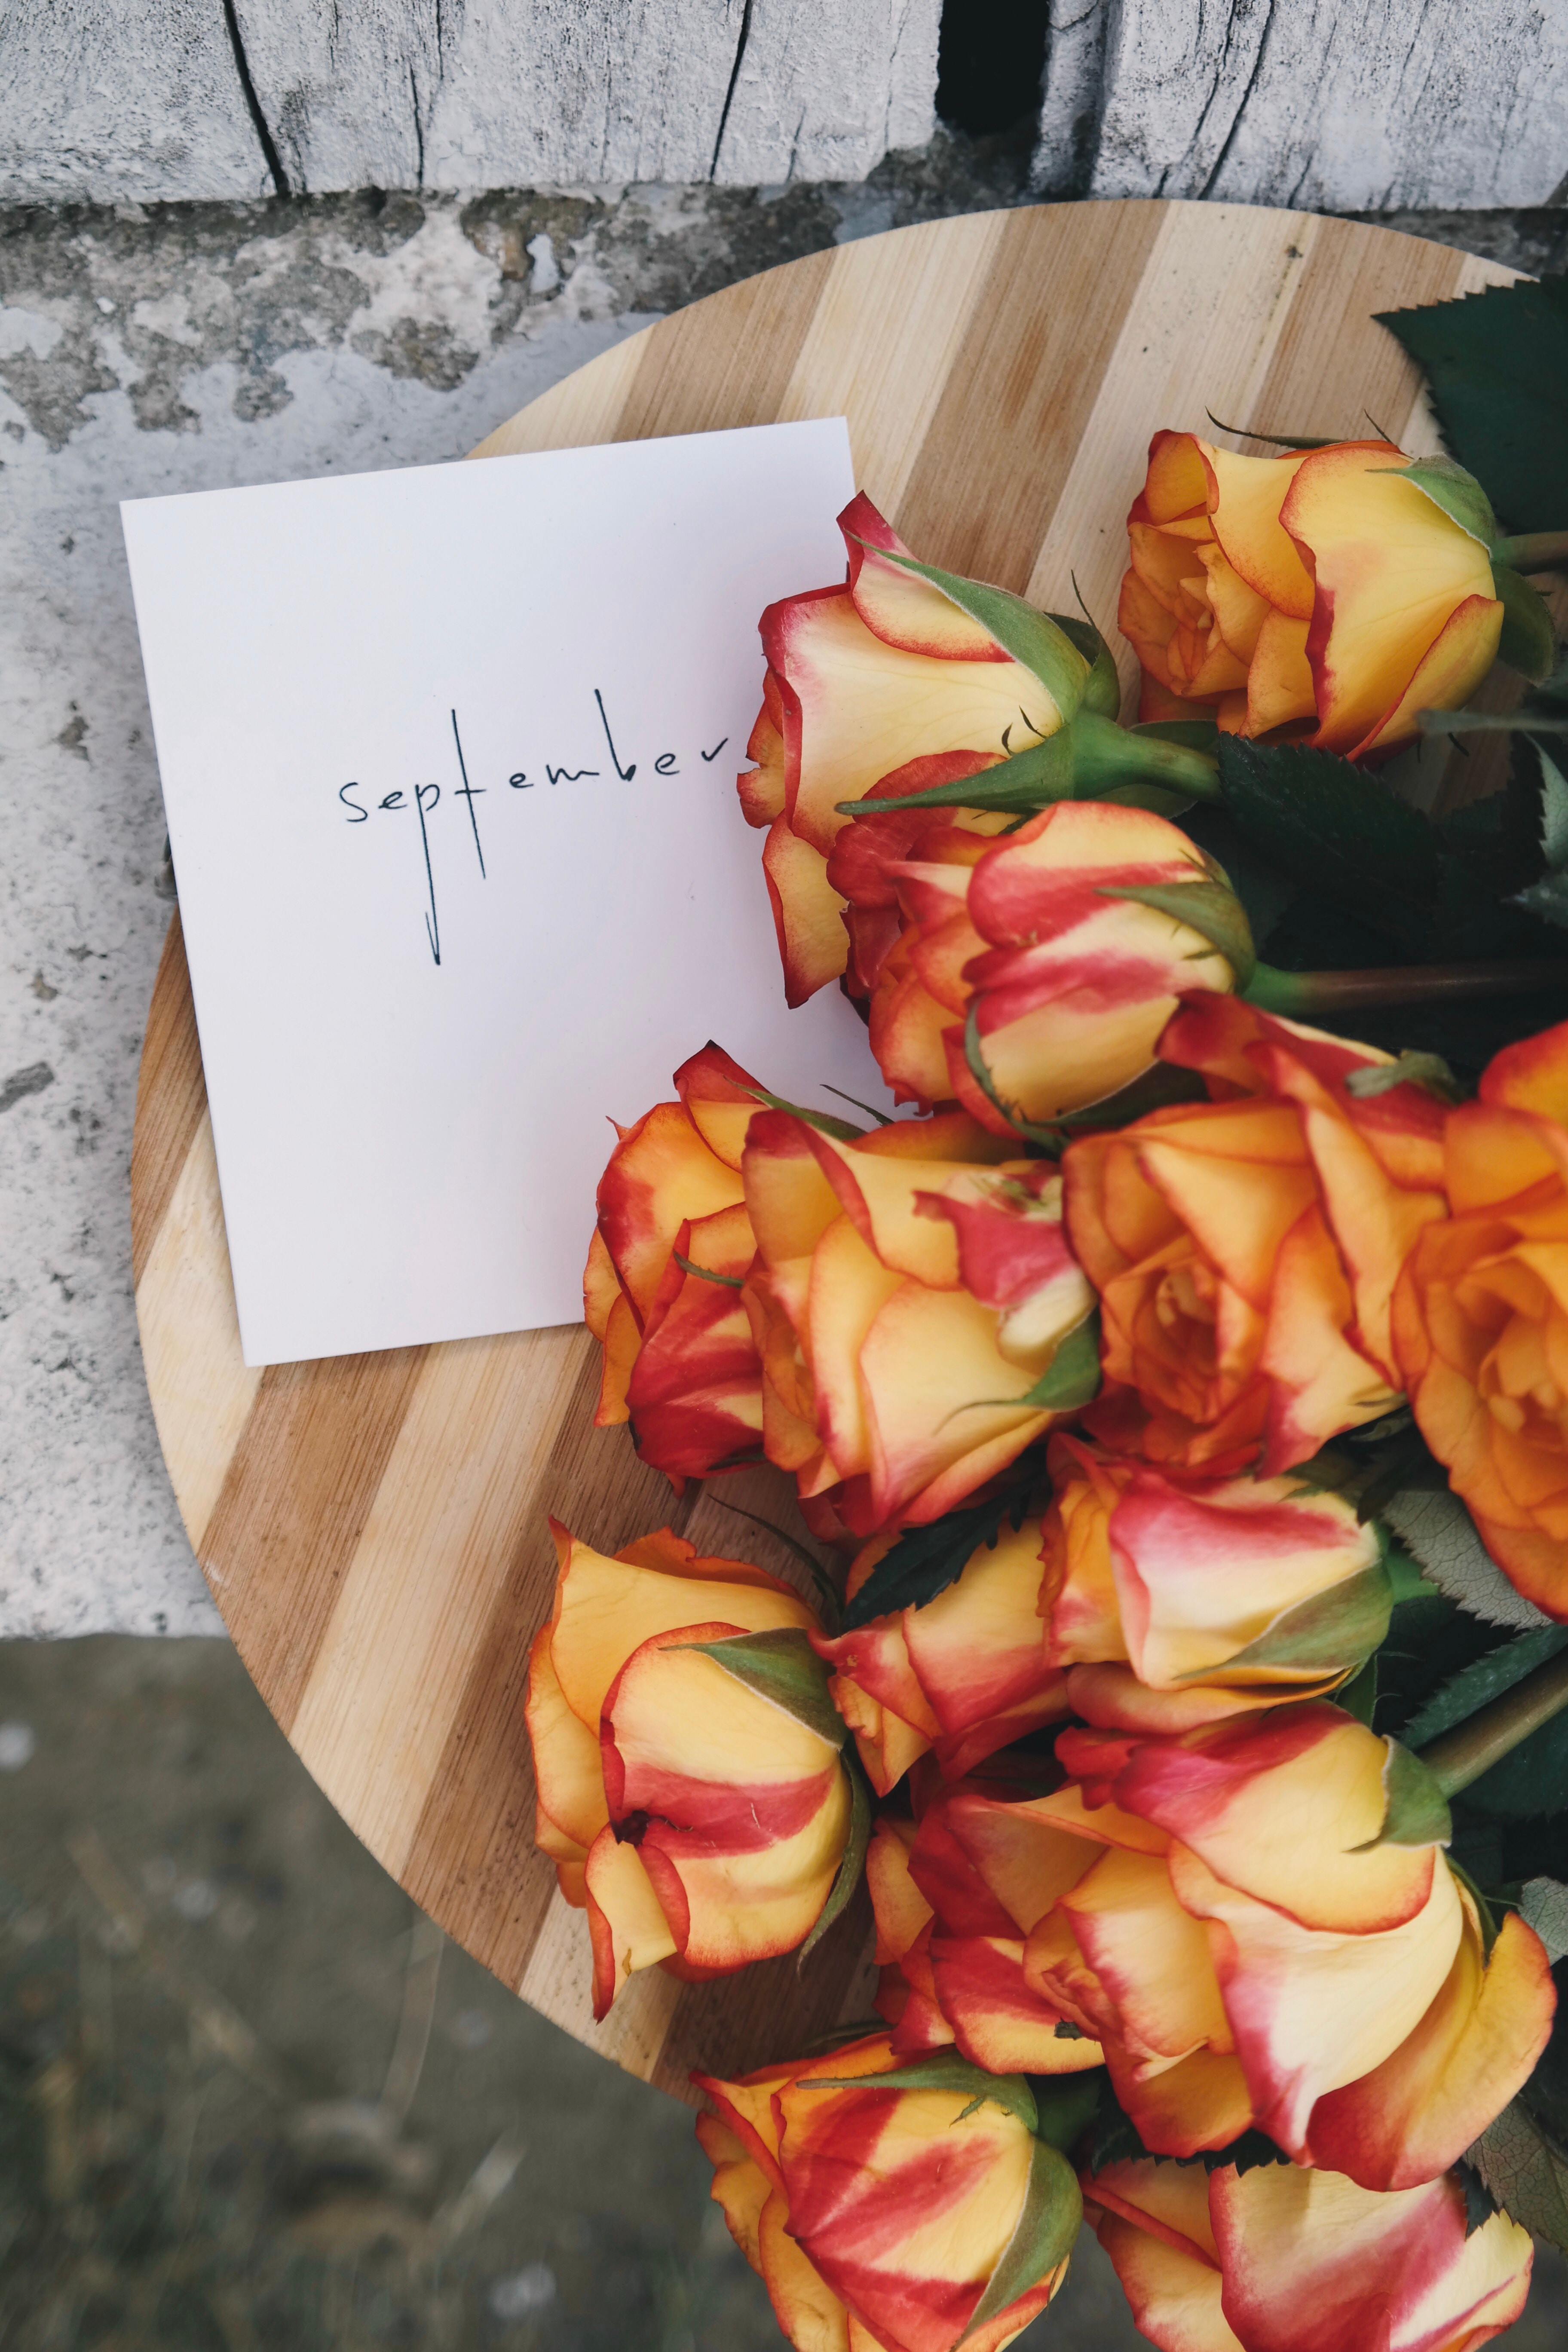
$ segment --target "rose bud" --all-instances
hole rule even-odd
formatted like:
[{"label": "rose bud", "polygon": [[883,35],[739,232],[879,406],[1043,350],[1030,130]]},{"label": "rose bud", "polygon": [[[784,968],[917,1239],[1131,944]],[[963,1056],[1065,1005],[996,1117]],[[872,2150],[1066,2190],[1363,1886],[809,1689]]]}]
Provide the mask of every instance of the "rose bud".
[{"label": "rose bud", "polygon": [[1068,1670],[1066,1690],[1072,1710],[1100,1727],[1173,1732],[1284,1700],[1327,1696],[1355,1673],[1386,1636],[1394,1591],[1378,1534],[1344,1498],[1291,1479],[1173,1477],[1145,1463],[1109,1455],[1066,1433],[1053,1436],[1048,1458],[1054,1491],[1044,1522],[1042,1606],[1047,1657]]},{"label": "rose bud", "polygon": [[[995,1098],[1029,1122],[1047,1121],[1121,1091],[1152,1066],[1158,1038],[1184,992],[1237,986],[1237,969],[1215,940],[1215,928],[1232,934],[1244,981],[1251,973],[1251,935],[1223,876],[1173,824],[1145,809],[1089,801],[1058,801],[997,842],[952,825],[944,813],[862,816],[837,837],[827,872],[847,901],[855,949],[848,984],[869,987],[869,1043],[895,1098],[921,1105],[954,1097],[985,1127],[1005,1137],[1015,1131]],[[881,944],[868,934],[885,894],[894,898],[899,928]],[[1178,917],[1182,904],[1202,903],[1204,929]],[[970,1064],[971,1041],[989,1076],[983,1086]]]},{"label": "rose bud", "polygon": [[1078,2183],[1063,2155],[1043,2137],[1035,2096],[1021,2076],[984,2077],[949,2053],[916,2070],[932,2087],[905,2084],[886,2036],[875,2035],[809,2062],[769,2068],[733,2083],[695,2074],[716,2112],[698,2118],[698,2138],[715,2168],[712,2192],[745,2259],[763,2279],[785,2336],[797,2352],[999,2352],[1047,2305],[1061,2284],[1082,2213]]},{"label": "rose bud", "polygon": [[1527,2080],[1549,2036],[1555,2000],[1546,1953],[1537,1936],[1511,1913],[1487,1956],[1477,1902],[1442,1853],[1447,1811],[1415,1762],[1335,1706],[1309,1703],[1160,1738],[1088,1730],[1063,1733],[1057,1752],[1074,1780],[1060,1791],[1013,1806],[973,1794],[948,1805],[947,1824],[989,1886],[1019,1916],[1018,1886],[1049,1898],[1028,1931],[1024,1970],[1031,1985],[1101,2042],[1118,2095],[1150,2152],[1184,2157],[1223,2147],[1256,2124],[1295,2160],[1344,2172],[1370,2189],[1413,2188],[1448,2168]]},{"label": "rose bud", "polygon": [[[836,1670],[830,1686],[834,1705],[854,1734],[862,1763],[876,1792],[885,1796],[920,1756],[933,1748],[942,1774],[956,1780],[994,1751],[1068,1712],[1067,1676],[1046,1661],[1039,1612],[1041,1524],[1037,1517],[1003,1527],[994,1543],[978,1545],[954,1581],[928,1603],[876,1618],[832,1639],[814,1637],[818,1654]],[[850,1569],[846,1597],[853,1604],[897,1538],[886,1533],[864,1547]]]},{"label": "rose bud", "polygon": [[536,1844],[555,1862],[562,1895],[587,1911],[594,1958],[594,2015],[602,2019],[630,1972],[658,1963],[682,1978],[713,1976],[795,1948],[813,1931],[829,1900],[851,1831],[851,1787],[822,1672],[806,1638],[819,1628],[812,1608],[780,1580],[741,1561],[700,1556],[667,1528],[606,1559],[552,1522],[560,1564],[552,1614],[531,1645],[526,1712],[538,1790]]},{"label": "rose bud", "polygon": [[1117,617],[1143,666],[1142,718],[1152,720],[1211,711],[1223,730],[1257,738],[1284,728],[1313,745],[1355,760],[1388,752],[1416,735],[1421,709],[1461,706],[1495,660],[1504,616],[1487,547],[1405,474],[1412,461],[1382,439],[1260,457],[1232,455],[1192,434],[1164,431],[1151,443],[1147,479],[1128,517],[1131,559]]},{"label": "rose bud", "polygon": [[[761,1262],[746,1290],[763,1367],[763,1445],[771,1461],[795,1473],[804,1499],[832,1490],[844,1525],[857,1534],[939,1517],[1009,1465],[1065,1410],[1092,1390],[1099,1370],[1083,1335],[1094,1299],[1061,1230],[1059,1181],[1044,1161],[1002,1161],[1005,1147],[961,1114],[892,1125],[848,1140],[800,1116],[768,1112],[753,1119],[743,1158],[744,1190]],[[1057,1357],[1069,1341],[1084,1358],[1085,1389],[1075,1356]]]},{"label": "rose bud", "polygon": [[585,1320],[603,1348],[603,1378],[595,1424],[603,1427],[630,1421],[638,1453],[681,1489],[685,1476],[707,1476],[738,1456],[756,1459],[763,1419],[761,1370],[740,1289],[756,1255],[739,1171],[746,1130],[759,1102],[754,1081],[711,1043],[674,1073],[679,1100],[658,1105],[619,1136],[597,1190],[597,1222],[584,1277]]},{"label": "rose bud", "polygon": [[1140,2331],[1163,2352],[1472,2352],[1519,2318],[1528,2296],[1533,2250],[1530,2234],[1500,2210],[1470,2231],[1463,2189],[1452,2173],[1405,2192],[1377,2193],[1331,2171],[1268,2163],[1214,2170],[1138,2160],[1114,2162],[1083,2181],[1087,2215],[1117,2272]]},{"label": "rose bud", "polygon": [[1422,1234],[1402,1273],[1394,1316],[1395,1351],[1417,1423],[1473,1517],[1487,1548],[1519,1590],[1555,1620],[1568,1619],[1568,1024],[1504,1049],[1482,1075],[1479,1099],[1450,1113],[1444,1137],[1444,1178],[1452,1214]]},{"label": "rose bud", "polygon": [[1380,1078],[1392,1057],[1262,1013],[1231,997],[1205,996],[1186,1003],[1161,1039],[1160,1059],[1201,1073],[1216,1100],[1159,1109],[1119,1130],[1080,1138],[1063,1154],[1067,1222],[1073,1250],[1101,1297],[1106,1390],[1087,1418],[1100,1440],[1176,1466],[1278,1474],[1306,1459],[1334,1435],[1387,1412],[1400,1392],[1389,1318],[1399,1266],[1424,1224],[1442,1215],[1442,1104],[1410,1080],[1362,1095],[1349,1082]]},{"label": "rose bud", "polygon": [[[877,1925],[878,2011],[892,2026],[894,2052],[908,2054],[955,2043],[965,2058],[991,2071],[1047,2075],[1081,2074],[1105,2063],[1100,2044],[1079,2030],[1068,2011],[1031,1985],[1024,1967],[1028,1928],[1051,1906],[1051,1885],[1033,1870],[1039,1841],[1027,1825],[1018,1844],[1023,1868],[1006,1868],[1007,1832],[1015,1825],[1005,1809],[976,1811],[965,1800],[988,1791],[978,1782],[943,1790],[921,1811],[919,1823],[879,1816],[868,1856],[867,1875]],[[973,1832],[981,1823],[979,1851],[996,1883],[990,1885],[958,1831]],[[984,1840],[985,1825],[1002,1822],[1002,1839]],[[1069,1866],[1081,1866],[1081,1857],[1068,1850]]]},{"label": "rose bud", "polygon": [[[905,792],[969,777],[1056,733],[1064,714],[1042,680],[934,585],[885,559],[909,551],[863,494],[838,517],[848,556],[848,583],[808,592],[768,608],[760,625],[768,667],[763,705],[747,748],[756,766],[738,781],[742,809],[750,824],[769,828],[763,856],[790,1004],[797,1004],[846,970],[848,945],[842,918],[845,901],[827,880],[826,857],[847,820],[836,803],[868,795],[894,774]],[[1087,678],[1087,667],[1063,639],[1065,659]]]}]

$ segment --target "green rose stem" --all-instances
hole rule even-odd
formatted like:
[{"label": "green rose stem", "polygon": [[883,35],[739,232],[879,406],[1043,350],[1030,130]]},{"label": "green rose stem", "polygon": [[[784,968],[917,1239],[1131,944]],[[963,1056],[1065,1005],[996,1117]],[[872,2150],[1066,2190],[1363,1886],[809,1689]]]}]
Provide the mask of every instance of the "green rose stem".
[{"label": "green rose stem", "polygon": [[1568,1704],[1568,1653],[1545,1663],[1502,1696],[1419,1751],[1420,1759],[1447,1798],[1466,1789]]},{"label": "green rose stem", "polygon": [[1523,573],[1560,567],[1568,562],[1568,531],[1542,531],[1502,538],[1495,542],[1491,551],[1494,562]]},{"label": "green rose stem", "polygon": [[1286,971],[1259,961],[1242,995],[1261,1010],[1290,1017],[1342,1014],[1381,1006],[1436,1005],[1568,986],[1568,959],[1524,959],[1483,962],[1304,972]]}]

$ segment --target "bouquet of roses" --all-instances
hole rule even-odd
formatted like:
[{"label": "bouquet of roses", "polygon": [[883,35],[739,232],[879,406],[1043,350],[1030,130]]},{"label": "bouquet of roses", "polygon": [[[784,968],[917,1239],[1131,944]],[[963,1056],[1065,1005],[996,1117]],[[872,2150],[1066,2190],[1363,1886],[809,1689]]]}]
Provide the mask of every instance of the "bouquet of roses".
[{"label": "bouquet of roses", "polygon": [[[874,1058],[910,1117],[862,1126],[784,1103],[711,1043],[618,1140],[601,1182],[584,1295],[604,1361],[600,1412],[677,1486],[763,1460],[795,1481],[816,1593],[660,1531],[606,1559],[558,1528],[561,1576],[529,1678],[540,1841],[588,1924],[599,2015],[637,1969],[704,1979],[816,1942],[867,1879],[881,1967],[875,2020],[736,2082],[700,2076],[715,2196],[797,2352],[999,2352],[1051,2300],[1087,2214],[1153,2343],[1176,2352],[1468,2352],[1520,2315],[1536,2233],[1568,2246],[1568,2043],[1554,2029],[1553,1966],[1568,1955],[1568,786],[1551,748],[1568,725],[1548,575],[1568,554],[1568,472],[1542,405],[1568,305],[1564,283],[1503,289],[1391,321],[1426,366],[1451,457],[1414,460],[1381,437],[1241,454],[1188,431],[1158,434],[1133,507],[1119,621],[1142,671],[1138,723],[1121,725],[1118,670],[1098,629],[922,562],[862,496],[842,515],[848,575],[765,613],[766,689],[739,797],[762,846],[790,1003],[837,982],[864,1012]],[[1507,783],[1445,819],[1425,814],[1392,763],[1425,733],[1512,736]]]}]

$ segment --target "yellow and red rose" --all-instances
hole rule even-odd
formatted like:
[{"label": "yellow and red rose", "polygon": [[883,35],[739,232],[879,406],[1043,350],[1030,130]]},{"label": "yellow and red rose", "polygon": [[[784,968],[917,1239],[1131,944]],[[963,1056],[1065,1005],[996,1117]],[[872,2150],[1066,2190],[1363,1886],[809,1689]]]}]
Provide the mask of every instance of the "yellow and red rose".
[{"label": "yellow and red rose", "polygon": [[1496,657],[1503,616],[1488,550],[1403,474],[1411,461],[1381,439],[1259,457],[1234,455],[1190,433],[1163,432],[1151,444],[1146,481],[1128,517],[1131,565],[1123,583],[1118,620],[1143,665],[1142,718],[1156,720],[1211,710],[1223,730],[1258,738],[1281,729],[1352,760],[1387,753],[1415,735],[1421,709],[1462,705]]},{"label": "yellow and red rose", "polygon": [[1112,2163],[1084,2181],[1086,2211],[1127,2293],[1137,2326],[1162,2352],[1473,2352],[1520,2317],[1528,2294],[1532,2258],[1530,2234],[1500,2210],[1471,2230],[1463,2189],[1451,2174],[1408,2190],[1379,2194],[1331,2171],[1270,2164],[1214,2170],[1141,2160]]},{"label": "yellow and red rose", "polygon": [[1403,1269],[1395,1310],[1395,1352],[1416,1420],[1499,1563],[1524,1594],[1557,1620],[1568,1619],[1568,1024],[1505,1049],[1482,1076],[1479,1098],[1452,1111],[1444,1135],[1444,1179],[1451,1214],[1422,1234]]},{"label": "yellow and red rose", "polygon": [[938,588],[885,558],[909,552],[869,500],[859,494],[838,518],[848,556],[848,582],[788,598],[763,613],[761,635],[768,664],[763,705],[747,747],[755,767],[738,780],[742,809],[749,824],[768,829],[763,856],[791,1005],[846,971],[849,945],[843,919],[846,901],[827,878],[827,857],[847,822],[837,803],[870,796],[880,784],[905,793],[974,775],[1058,730],[1062,714],[1041,681]]},{"label": "yellow and red rose", "polygon": [[699,2138],[714,2168],[712,2192],[744,2257],[764,2282],[783,2331],[796,2352],[951,2352],[961,2339],[973,2352],[1000,2352],[1049,2302],[1061,2284],[1082,2209],[1077,2183],[1066,2160],[1030,2131],[1026,2087],[1004,2082],[980,2104],[972,2088],[879,2088],[877,2079],[898,2065],[887,2037],[878,2034],[807,2063],[767,2068],[734,2082],[694,2075],[715,2111],[698,2119]]},{"label": "yellow and red rose", "polygon": [[1443,1106],[1409,1080],[1367,1097],[1350,1092],[1347,1078],[1388,1065],[1391,1056],[1261,1013],[1234,998],[1210,995],[1187,1002],[1160,1040],[1161,1060],[1201,1073],[1216,1100],[1159,1109],[1119,1130],[1080,1138],[1064,1154],[1067,1225],[1074,1251],[1100,1297],[1107,1389],[1087,1419],[1102,1441],[1180,1467],[1281,1473],[1308,1457],[1331,1437],[1389,1411],[1401,1388],[1391,1334],[1392,1295],[1403,1263],[1422,1227],[1443,1215]]},{"label": "yellow and red rose", "polygon": [[[943,1775],[957,1780],[993,1752],[1068,1713],[1068,1676],[1047,1660],[1039,1615],[1041,1523],[1037,1516],[1003,1526],[994,1545],[978,1545],[953,1582],[929,1602],[881,1616],[836,1637],[814,1636],[814,1647],[833,1668],[833,1703],[854,1734],[862,1763],[878,1795],[886,1795],[921,1755],[933,1750]],[[895,1538],[884,1534],[863,1548],[850,1570],[846,1597],[853,1601]]]},{"label": "yellow and red rose", "polygon": [[759,1258],[745,1292],[763,1368],[763,1443],[769,1460],[795,1475],[803,1499],[831,1496],[844,1526],[858,1535],[940,1517],[1014,1461],[1058,1416],[1034,1398],[1064,1341],[1087,1322],[1094,1298],[1062,1232],[1059,1181],[1046,1162],[1007,1160],[1007,1147],[960,1113],[893,1125],[847,1141],[792,1113],[763,1113],[752,1120],[743,1157],[745,1197]]},{"label": "yellow and red rose", "polygon": [[593,1950],[595,2016],[603,2018],[630,1973],[657,1963],[680,1977],[708,1978],[796,1948],[810,1933],[826,1905],[849,1835],[852,1794],[825,1691],[816,1727],[759,1689],[748,1634],[813,1662],[806,1637],[820,1630],[814,1612],[795,1591],[761,1570],[732,1559],[702,1557],[667,1528],[605,1558],[552,1522],[560,1565],[552,1616],[532,1643],[525,1712],[537,1781],[536,1843],[555,1864],[562,1895],[587,1913]]},{"label": "yellow and red rose", "polygon": [[1175,825],[1146,810],[1092,801],[1058,801],[1000,840],[987,838],[1004,821],[973,812],[923,811],[860,815],[836,837],[827,877],[845,899],[853,950],[847,983],[868,997],[871,1049],[895,1097],[922,1106],[954,1098],[993,1133],[1013,1132],[970,1067],[964,1029],[972,1006],[978,1043],[995,1094],[1031,1122],[1047,1121],[1121,1090],[1151,1066],[1158,1037],[1184,993],[1235,986],[1234,968],[1209,937],[1133,893],[1176,891],[1215,879],[1215,871]]},{"label": "yellow and red rose", "polygon": [[[1119,2097],[1151,2152],[1182,2158],[1225,2147],[1257,2125],[1296,2161],[1343,2172],[1367,2189],[1406,2188],[1435,2178],[1454,2163],[1528,2078],[1549,2036],[1555,2000],[1546,1954],[1535,1934],[1510,1913],[1488,1955],[1479,1912],[1435,1838],[1406,1845],[1387,1840],[1389,1744],[1331,1705],[1305,1704],[1215,1723],[1176,1738],[1069,1730],[1057,1743],[1071,1781],[1053,1793],[1017,1801],[980,1789],[951,1791],[941,1806],[941,1839],[959,1851],[1023,1941],[1023,1981],[1050,2010],[1100,2044]],[[910,1867],[935,1912],[930,1951],[952,1917],[960,1933],[996,1940],[919,1860],[919,1837]],[[935,1999],[951,2021],[938,1972]]]},{"label": "yellow and red rose", "polygon": [[1006,1787],[978,1780],[941,1790],[920,1809],[918,1822],[883,1814],[877,1822],[866,1867],[877,1927],[876,1960],[881,1972],[875,2007],[893,2029],[893,2049],[903,2056],[955,2045],[966,2059],[993,2072],[1018,2071],[1039,2076],[1081,2074],[1105,2063],[1100,2042],[1076,2028],[1070,2012],[1031,1984],[1024,1968],[1027,1929],[1051,1907],[1053,1884],[1032,1868],[1034,1848],[1024,1847],[1024,1870],[1009,1873],[994,1843],[980,1850],[994,1869],[994,1886],[981,1868],[967,1835],[976,1817],[973,1797],[1006,1801]]},{"label": "yellow and red rose", "polygon": [[1393,1594],[1377,1534],[1340,1495],[1307,1487],[1298,1479],[1179,1477],[1062,1433],[1053,1437],[1048,1458],[1054,1491],[1043,1527],[1041,1608],[1048,1659],[1067,1673],[1067,1696],[1073,1711],[1101,1728],[1180,1732],[1222,1717],[1332,1693],[1385,1638]]},{"label": "yellow and red rose", "polygon": [[755,1458],[763,1420],[761,1371],[740,1289],[756,1253],[744,1205],[740,1160],[751,1117],[759,1106],[754,1081],[711,1043],[674,1073],[678,1100],[656,1106],[618,1136],[597,1191],[597,1220],[584,1277],[585,1321],[604,1349],[596,1426],[629,1422],[640,1454],[680,1487],[684,1476],[707,1476],[737,1454]]}]

